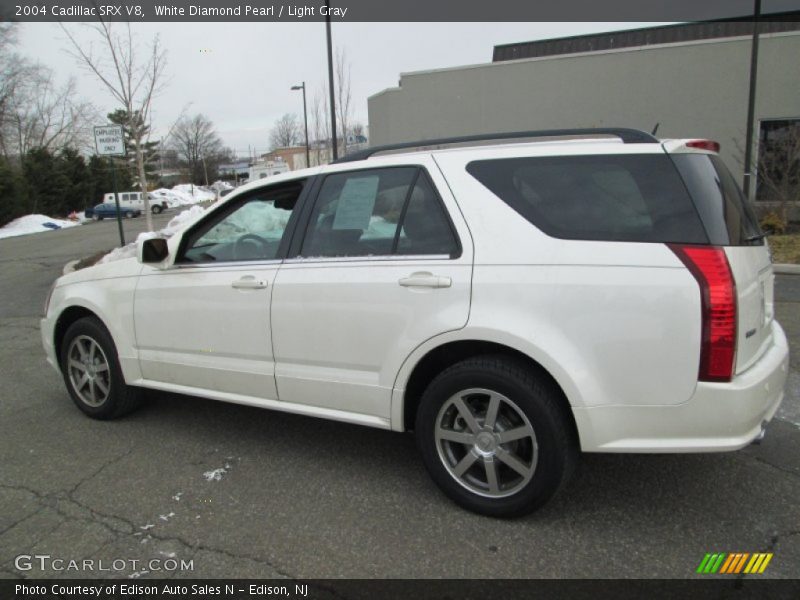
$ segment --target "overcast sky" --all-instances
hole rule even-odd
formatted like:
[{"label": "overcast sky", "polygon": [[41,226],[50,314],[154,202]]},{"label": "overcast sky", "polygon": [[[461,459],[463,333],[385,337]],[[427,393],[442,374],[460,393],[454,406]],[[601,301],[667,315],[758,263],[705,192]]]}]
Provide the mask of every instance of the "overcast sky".
[{"label": "overcast sky", "polygon": [[[168,54],[167,86],[154,103],[153,120],[155,137],[164,134],[186,105],[188,114],[203,113],[213,121],[225,144],[246,157],[249,145],[261,153],[267,150],[269,129],[275,120],[288,111],[302,117],[302,94],[288,89],[305,79],[310,97],[327,89],[327,70],[324,23],[301,23],[244,23],[226,24],[204,23],[136,23],[133,28],[142,46],[158,33]],[[346,51],[352,70],[352,89],[355,120],[367,123],[367,97],[398,84],[400,73],[490,62],[494,44],[499,44],[640,27],[655,23],[339,23],[333,25],[333,45]],[[68,41],[56,23],[26,23],[20,25],[18,52],[53,68],[62,79],[75,75],[80,93],[106,114],[117,107],[92,75],[81,69],[67,51]],[[91,39],[82,26],[74,23],[69,27],[79,39]]]}]

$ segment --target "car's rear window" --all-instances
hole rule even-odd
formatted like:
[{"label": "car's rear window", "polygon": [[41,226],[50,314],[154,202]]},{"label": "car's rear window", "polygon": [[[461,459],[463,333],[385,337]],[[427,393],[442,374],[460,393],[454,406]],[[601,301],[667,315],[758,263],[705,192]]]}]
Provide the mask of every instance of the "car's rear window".
[{"label": "car's rear window", "polygon": [[753,210],[744,197],[738,185],[720,157],[716,155],[700,154],[673,154],[671,156],[693,198],[706,229],[711,243],[715,245],[763,245],[763,235]]},{"label": "car's rear window", "polygon": [[496,159],[471,162],[467,167],[468,172],[528,221],[550,236],[564,239],[585,240],[708,244],[709,240],[700,217],[675,166],[666,154],[646,154],[642,155],[593,155]]}]

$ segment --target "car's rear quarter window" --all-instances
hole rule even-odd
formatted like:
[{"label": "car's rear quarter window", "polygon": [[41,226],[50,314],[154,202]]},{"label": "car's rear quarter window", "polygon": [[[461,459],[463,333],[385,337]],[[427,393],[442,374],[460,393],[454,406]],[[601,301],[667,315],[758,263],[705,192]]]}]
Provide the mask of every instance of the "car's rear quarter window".
[{"label": "car's rear quarter window", "polygon": [[763,235],[754,212],[741,191],[738,185],[720,157],[716,155],[690,153],[692,154],[675,154],[671,156],[695,202],[712,244],[738,246],[745,245],[763,245]]},{"label": "car's rear quarter window", "polygon": [[467,165],[467,171],[524,218],[550,236],[566,239],[585,240],[708,244],[708,239],[703,224],[682,180],[674,165],[666,154],[529,157],[475,161]]}]

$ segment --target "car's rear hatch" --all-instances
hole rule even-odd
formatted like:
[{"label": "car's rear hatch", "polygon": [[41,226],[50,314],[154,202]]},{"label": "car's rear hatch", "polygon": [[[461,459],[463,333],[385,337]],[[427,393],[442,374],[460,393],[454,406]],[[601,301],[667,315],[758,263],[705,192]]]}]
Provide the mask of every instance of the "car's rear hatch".
[{"label": "car's rear hatch", "polygon": [[740,373],[752,365],[770,347],[773,315],[773,293],[774,279],[768,247],[753,212],[730,173],[718,155],[706,152],[673,150],[667,148],[692,197],[712,245],[723,247],[735,282],[737,306],[737,320],[735,373]]}]

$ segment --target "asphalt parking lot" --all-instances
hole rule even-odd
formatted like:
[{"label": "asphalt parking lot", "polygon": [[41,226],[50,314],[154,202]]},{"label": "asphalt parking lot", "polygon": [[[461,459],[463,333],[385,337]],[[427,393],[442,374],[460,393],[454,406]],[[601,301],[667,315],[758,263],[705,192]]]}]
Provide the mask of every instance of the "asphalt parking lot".
[{"label": "asphalt parking lot", "polygon": [[[469,514],[449,502],[427,477],[411,436],[188,397],[151,393],[147,407],[116,423],[87,420],[73,405],[59,376],[46,364],[37,327],[47,289],[66,262],[115,245],[116,223],[101,222],[71,229],[0,240],[0,452],[0,577],[117,576],[352,578],[393,577],[515,578],[520,577],[691,577],[706,552],[775,552],[765,577],[797,577],[800,562],[800,276],[781,276],[776,284],[777,316],[788,332],[793,350],[788,396],[762,444],[733,453],[702,455],[586,455],[572,484],[542,511],[521,520],[503,521]],[[115,573],[77,573],[15,569],[14,558],[21,554],[46,554],[67,559],[140,560],[169,557],[193,561],[194,571],[156,573],[130,569]],[[124,222],[129,240],[144,228],[144,218]],[[157,216],[156,224],[164,224],[173,214]]]}]

